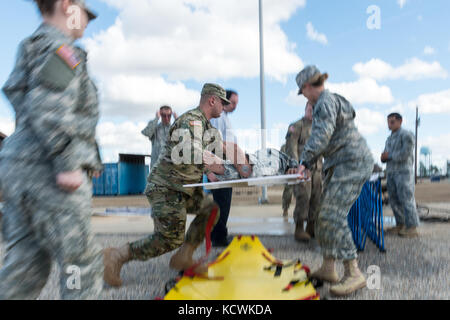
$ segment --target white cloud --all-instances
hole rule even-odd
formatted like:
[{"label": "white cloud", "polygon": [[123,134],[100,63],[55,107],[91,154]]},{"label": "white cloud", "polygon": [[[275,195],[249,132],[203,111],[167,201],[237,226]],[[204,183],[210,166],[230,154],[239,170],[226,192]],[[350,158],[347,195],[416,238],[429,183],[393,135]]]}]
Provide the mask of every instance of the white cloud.
[{"label": "white cloud", "polygon": [[99,124],[97,128],[97,133],[98,141],[101,147],[102,159],[103,162],[118,162],[118,153],[143,154],[151,154],[151,143],[148,138],[147,138],[141,134],[141,130],[143,130],[147,124],[147,122],[134,122],[128,121],[118,124],[111,122],[104,122]]},{"label": "white cloud", "polygon": [[411,108],[416,108],[416,106],[419,106],[419,112],[426,114],[450,114],[450,89],[434,93],[424,94],[420,95],[417,99],[409,102],[408,105]]},{"label": "white cloud", "polygon": [[307,32],[307,37],[311,40],[321,43],[321,44],[326,45],[328,44],[328,40],[325,34],[321,33],[318,32],[314,27],[311,22],[308,22],[306,26]]},{"label": "white cloud", "polygon": [[12,119],[4,117],[0,117],[0,131],[8,136],[12,134],[14,131],[15,127],[15,123]]},{"label": "white cloud", "polygon": [[386,126],[386,122],[385,117],[382,113],[365,108],[356,110],[356,115],[355,122],[357,126],[359,131],[364,135],[371,135],[377,133]]},{"label": "white cloud", "polygon": [[407,0],[397,0],[397,2],[401,9],[402,8],[403,8],[407,2]]},{"label": "white cloud", "polygon": [[429,63],[416,58],[413,58],[408,60],[402,65],[398,67],[394,67],[387,63],[379,59],[372,59],[366,63],[358,63],[353,66],[353,70],[361,77],[369,77],[377,80],[398,79],[402,79],[410,81],[415,80],[434,78],[446,79],[448,76],[448,72],[436,61]]},{"label": "white cloud", "polygon": [[433,47],[429,46],[426,46],[424,49],[424,54],[427,55],[433,55],[437,52],[436,51]]},{"label": "white cloud", "polygon": [[184,84],[180,82],[171,83],[166,81],[161,77],[140,75],[116,74],[102,82],[102,112],[106,115],[123,116],[130,120],[142,120],[142,117],[153,117],[155,113],[161,105],[170,105],[176,113],[180,114],[189,109],[197,106],[200,98],[200,93],[186,88]]},{"label": "white cloud", "polygon": [[307,100],[303,95],[298,95],[298,89],[293,89],[295,90],[291,90],[285,100],[288,104],[294,106],[302,107],[304,108],[306,106]]},{"label": "white cloud", "polygon": [[[127,73],[151,75],[165,75],[170,80],[187,80],[194,79],[200,81],[238,77],[255,77],[259,75],[258,2],[254,1],[229,0],[225,1],[201,0],[137,0],[133,1],[117,0],[107,1],[119,10],[119,15],[114,26],[86,41],[91,63],[96,71],[104,75],[120,73]],[[304,65],[295,52],[295,44],[290,42],[280,26],[281,22],[288,20],[297,9],[305,5],[305,0],[265,0],[264,12],[265,38],[265,61],[267,75],[279,81],[286,81],[288,75]]]},{"label": "white cloud", "polygon": [[380,86],[374,79],[366,78],[361,78],[354,82],[333,83],[329,83],[325,86],[331,91],[337,93],[345,97],[349,101],[353,104],[375,103],[378,104],[388,104],[394,101],[390,88],[386,86]]}]

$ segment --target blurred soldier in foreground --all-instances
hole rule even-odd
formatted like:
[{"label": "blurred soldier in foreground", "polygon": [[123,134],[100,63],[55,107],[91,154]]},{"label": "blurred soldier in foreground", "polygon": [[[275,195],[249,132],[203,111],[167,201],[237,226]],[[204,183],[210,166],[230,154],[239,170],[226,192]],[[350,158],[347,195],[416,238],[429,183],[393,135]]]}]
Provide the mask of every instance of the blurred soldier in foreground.
[{"label": "blurred soldier in foreground", "polygon": [[[5,140],[0,155],[0,174],[4,197],[3,240],[6,244],[6,254],[0,274],[0,299],[37,299],[50,274],[53,260],[60,266],[60,291],[62,299],[93,299],[98,297],[102,289],[101,250],[94,243],[90,228],[92,187],[90,176],[98,174],[102,167],[95,137],[95,131],[98,119],[97,89],[88,76],[86,52],[72,44],[76,39],[81,38],[87,25],[95,16],[85,5],[84,0],[72,1],[68,0],[48,1],[36,1],[44,21],[40,27],[20,44],[16,65],[2,90],[14,108],[16,115],[16,128],[14,133]],[[74,11],[80,13],[78,22],[68,13]],[[68,20],[75,21],[75,26],[71,26]]]},{"label": "blurred soldier in foreground", "polygon": [[[323,158],[320,156],[310,169],[311,173],[311,181],[294,185],[294,193],[296,200],[296,205],[294,211],[294,219],[296,224],[295,233],[295,239],[298,241],[307,241],[314,237],[314,226],[319,207],[322,188],[322,166]],[[303,151],[305,144],[309,138],[311,133],[313,108],[312,104],[308,102],[305,108],[305,116],[301,119],[290,126],[286,138],[286,153],[292,158],[298,161]],[[305,232],[304,228],[304,222],[307,221],[307,228]]]},{"label": "blurred soldier in foreground", "polygon": [[313,120],[311,134],[301,155],[298,173],[302,175],[311,176],[310,171],[321,155],[324,157],[324,163],[325,177],[319,212],[315,227],[315,234],[321,247],[323,258],[323,263],[320,269],[312,274],[313,277],[334,283],[338,282],[339,278],[335,270],[335,259],[342,259],[344,263],[345,273],[339,284],[331,286],[331,293],[339,296],[346,295],[366,286],[366,279],[359,269],[357,262],[357,252],[347,220],[349,210],[358,197],[365,182],[369,179],[372,172],[374,162],[370,151],[365,140],[358,131],[354,122],[356,114],[351,104],[341,96],[330,92],[324,88],[324,83],[328,78],[328,74],[323,74],[314,66],[308,66],[297,75],[296,81],[299,87],[299,94],[303,94],[314,106]]},{"label": "blurred soldier in foreground", "polygon": [[[285,185],[282,196],[282,201],[283,217],[286,218],[288,217],[288,211],[292,200],[293,190],[293,186],[291,185]],[[285,144],[281,146],[280,151],[284,153],[286,153],[286,144]]]},{"label": "blurred soldier in foreground", "polygon": [[[215,157],[211,152],[220,150],[227,154],[227,144],[222,142],[219,132],[211,124],[209,120],[220,116],[224,105],[230,103],[226,97],[225,90],[217,84],[205,84],[202,90],[200,103],[199,107],[189,111],[178,118],[171,127],[168,140],[157,164],[149,175],[145,193],[152,208],[152,217],[154,221],[154,233],[148,237],[125,245],[119,248],[109,248],[104,251],[104,278],[107,283],[113,286],[121,286],[120,272],[123,264],[132,260],[144,261],[180,248],[172,257],[170,261],[170,268],[181,271],[191,269],[199,274],[207,271],[206,265],[196,263],[193,259],[193,253],[205,238],[205,230],[214,226],[219,217],[219,206],[213,201],[212,196],[204,197],[202,188],[183,188],[185,184],[201,183],[203,173],[223,173],[223,166],[214,164],[223,162],[222,157]],[[233,161],[242,174],[247,176],[251,174],[251,168],[244,160],[238,165],[238,161],[246,157],[240,156],[241,152],[234,149]],[[192,221],[185,237],[186,221],[186,213],[196,214],[196,218]]]},{"label": "blurred soldier in foreground", "polygon": [[[177,117],[176,113],[173,113],[170,106],[162,106],[156,114],[155,119],[150,121],[145,129],[144,128],[141,132],[144,136],[148,137],[152,144],[151,159],[150,169],[152,169],[156,164],[160,154],[163,149],[167,139],[170,127],[170,123],[172,115],[176,121]],[[161,123],[158,123],[160,118],[161,118]]]},{"label": "blurred soldier in foreground", "polygon": [[415,237],[419,236],[417,229],[419,225],[419,220],[416,209],[416,204],[414,194],[415,189],[414,172],[414,134],[401,128],[402,122],[401,114],[393,113],[388,116],[388,126],[392,133],[387,140],[384,153],[381,156],[381,161],[386,164],[387,182],[387,186],[389,197],[389,202],[392,208],[396,222],[396,227],[387,230],[387,233],[396,234],[405,237]]}]

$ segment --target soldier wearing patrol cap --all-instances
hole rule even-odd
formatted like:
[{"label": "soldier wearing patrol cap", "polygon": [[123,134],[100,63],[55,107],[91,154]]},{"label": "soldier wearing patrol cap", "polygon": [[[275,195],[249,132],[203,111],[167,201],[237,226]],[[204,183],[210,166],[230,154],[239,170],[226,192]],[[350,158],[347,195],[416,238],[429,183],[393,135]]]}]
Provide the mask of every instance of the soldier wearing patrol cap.
[{"label": "soldier wearing patrol cap", "polygon": [[[99,114],[98,107],[97,90],[87,71],[87,53],[72,43],[82,36],[88,23],[94,16],[82,1],[61,0],[57,1],[36,1],[44,21],[34,33],[21,42],[15,67],[2,90],[14,108],[16,119],[16,131],[4,142],[0,155],[0,175],[4,201],[3,240],[6,244],[6,254],[0,273],[0,299],[36,299],[45,285],[52,268],[52,262],[57,261],[61,270],[60,277],[60,291],[62,299],[93,299],[98,297],[103,287],[101,249],[95,245],[90,228],[92,188],[91,177],[98,174],[102,167],[95,137],[95,132]],[[73,5],[79,6],[81,14],[79,28],[72,29],[68,28],[69,8]],[[70,282],[74,275],[78,275],[78,281]]]},{"label": "soldier wearing patrol cap", "polygon": [[299,94],[303,94],[314,106],[313,119],[311,135],[305,145],[300,158],[300,165],[297,173],[310,175],[309,171],[320,156],[324,156],[324,164],[325,176],[319,212],[315,228],[315,234],[321,247],[323,258],[323,263],[320,269],[311,276],[334,283],[338,282],[339,278],[335,270],[335,263],[336,259],[343,259],[345,271],[344,276],[338,284],[332,286],[330,292],[336,295],[346,295],[366,286],[366,281],[357,264],[357,252],[347,220],[349,210],[358,197],[364,184],[370,177],[373,167],[373,158],[365,140],[358,131],[354,121],[356,114],[352,106],[344,97],[330,92],[324,88],[324,83],[328,78],[328,74],[323,74],[314,66],[307,66],[297,75],[296,80],[299,87]]},{"label": "soldier wearing patrol cap", "polygon": [[[123,264],[132,260],[144,261],[180,248],[172,257],[170,261],[170,267],[180,271],[194,268],[193,272],[202,273],[207,271],[207,265],[196,265],[192,257],[195,250],[204,240],[207,225],[212,229],[219,217],[219,208],[210,195],[205,198],[202,188],[184,188],[183,185],[201,183],[203,174],[211,170],[216,173],[220,171],[219,167],[204,160],[208,156],[213,155],[207,151],[213,140],[205,138],[209,134],[213,136],[218,146],[226,153],[226,143],[222,142],[219,132],[212,126],[209,120],[213,118],[218,118],[222,112],[223,106],[229,103],[224,89],[217,84],[205,84],[202,90],[200,103],[199,107],[189,111],[179,117],[170,128],[169,136],[158,162],[149,176],[145,193],[152,208],[152,217],[154,221],[154,232],[146,238],[125,245],[119,248],[109,248],[104,251],[104,278],[107,283],[113,286],[121,286],[120,272]],[[192,222],[185,237],[186,219],[186,213],[196,214],[196,218]],[[248,162],[237,166],[237,155],[233,160],[237,167],[241,169]]]}]

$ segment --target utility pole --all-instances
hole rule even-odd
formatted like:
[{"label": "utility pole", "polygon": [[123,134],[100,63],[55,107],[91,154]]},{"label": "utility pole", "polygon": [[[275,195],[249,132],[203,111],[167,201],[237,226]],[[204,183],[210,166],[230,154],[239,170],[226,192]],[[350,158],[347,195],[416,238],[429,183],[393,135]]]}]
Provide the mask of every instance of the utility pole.
[{"label": "utility pole", "polygon": [[418,106],[416,106],[416,115],[415,132],[415,184],[417,184],[417,164],[418,138],[418,127],[420,124],[420,120],[418,116]]},{"label": "utility pole", "polygon": [[[265,98],[264,69],[264,53],[263,30],[263,11],[262,0],[259,0],[259,25],[260,47],[260,90],[261,112],[261,145],[263,150],[267,149],[266,148],[266,115]],[[262,187],[262,197],[260,201],[262,203],[268,203],[267,192],[267,187]]]}]

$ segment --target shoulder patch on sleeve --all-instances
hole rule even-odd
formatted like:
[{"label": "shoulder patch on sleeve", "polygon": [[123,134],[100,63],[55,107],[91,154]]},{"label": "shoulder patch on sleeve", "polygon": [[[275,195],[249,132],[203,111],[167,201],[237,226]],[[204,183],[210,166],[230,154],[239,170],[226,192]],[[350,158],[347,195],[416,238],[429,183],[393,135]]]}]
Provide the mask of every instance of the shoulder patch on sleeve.
[{"label": "shoulder patch on sleeve", "polygon": [[191,126],[202,126],[202,122],[200,121],[190,121],[189,124]]},{"label": "shoulder patch on sleeve", "polygon": [[76,68],[80,63],[81,61],[77,56],[75,52],[68,46],[68,45],[64,44],[60,46],[56,52],[56,53],[72,70]]},{"label": "shoulder patch on sleeve", "polygon": [[79,60],[74,54],[72,49],[65,45],[62,45],[56,52],[52,53],[45,64],[41,70],[39,75],[44,84],[49,87],[53,89],[60,90],[65,90],[76,74],[74,69],[79,65]]}]

